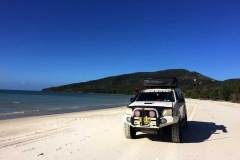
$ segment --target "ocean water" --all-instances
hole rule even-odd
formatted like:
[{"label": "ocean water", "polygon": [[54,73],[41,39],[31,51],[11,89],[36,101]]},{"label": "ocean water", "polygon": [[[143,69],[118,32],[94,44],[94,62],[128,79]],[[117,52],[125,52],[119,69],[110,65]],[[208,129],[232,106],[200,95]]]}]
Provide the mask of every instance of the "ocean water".
[{"label": "ocean water", "polygon": [[2,90],[0,90],[0,120],[17,118],[33,116],[46,115],[64,113],[76,112],[90,110],[98,109],[109,108],[127,105],[130,103],[131,95],[121,95],[99,94],[92,94],[76,93],[54,92],[29,91]]}]

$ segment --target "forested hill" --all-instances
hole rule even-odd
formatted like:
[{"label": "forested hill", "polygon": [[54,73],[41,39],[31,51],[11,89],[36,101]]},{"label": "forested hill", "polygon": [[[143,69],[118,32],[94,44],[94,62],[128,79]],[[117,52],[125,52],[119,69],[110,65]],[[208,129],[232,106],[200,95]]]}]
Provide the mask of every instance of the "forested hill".
[{"label": "forested hill", "polygon": [[137,88],[144,89],[143,85],[143,81],[148,78],[155,77],[177,77],[179,82],[179,87],[183,92],[186,97],[193,98],[197,98],[219,100],[224,100],[236,102],[240,102],[240,79],[234,79],[222,81],[218,81],[211,78],[205,76],[197,72],[191,72],[187,70],[181,69],[173,69],[169,70],[166,70],[154,72],[140,72],[115,76],[108,77],[96,80],[85,82],[70,84],[56,87],[46,88],[41,91],[49,91],[70,92],[93,93],[121,94],[134,94],[134,88],[139,87]]}]

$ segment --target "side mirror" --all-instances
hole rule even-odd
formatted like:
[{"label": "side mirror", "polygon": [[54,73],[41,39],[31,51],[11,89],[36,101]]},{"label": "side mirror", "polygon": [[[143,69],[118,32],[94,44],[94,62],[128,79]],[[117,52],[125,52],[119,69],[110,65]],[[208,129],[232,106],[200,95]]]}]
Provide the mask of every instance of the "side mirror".
[{"label": "side mirror", "polygon": [[135,101],[135,97],[131,97],[133,98],[130,98],[130,101],[131,103]]},{"label": "side mirror", "polygon": [[185,98],[181,98],[183,99],[183,102],[185,102]]},{"label": "side mirror", "polygon": [[184,98],[180,98],[178,101],[178,103],[180,103],[184,102]]}]

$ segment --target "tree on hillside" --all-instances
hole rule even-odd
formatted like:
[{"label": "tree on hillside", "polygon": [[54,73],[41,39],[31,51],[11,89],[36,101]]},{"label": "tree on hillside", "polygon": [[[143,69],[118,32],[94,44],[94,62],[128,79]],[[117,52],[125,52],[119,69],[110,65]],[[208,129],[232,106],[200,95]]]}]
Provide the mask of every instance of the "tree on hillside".
[{"label": "tree on hillside", "polygon": [[212,90],[209,95],[209,98],[213,100],[218,100],[218,88],[217,90],[216,88]]},{"label": "tree on hillside", "polygon": [[221,100],[229,101],[230,99],[230,93],[228,87],[224,86],[221,86],[218,91],[218,99]]}]

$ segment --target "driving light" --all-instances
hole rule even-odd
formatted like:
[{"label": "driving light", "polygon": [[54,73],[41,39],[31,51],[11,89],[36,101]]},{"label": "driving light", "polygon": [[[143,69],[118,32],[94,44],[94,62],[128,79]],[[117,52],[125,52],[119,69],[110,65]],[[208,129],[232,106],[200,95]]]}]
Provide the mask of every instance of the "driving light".
[{"label": "driving light", "polygon": [[141,114],[139,110],[135,110],[134,115],[136,117],[140,117],[140,113]]},{"label": "driving light", "polygon": [[161,118],[160,121],[161,124],[165,124],[167,121],[165,118]]},{"label": "driving light", "polygon": [[149,110],[149,117],[154,118],[156,115],[155,111],[151,110],[150,112]]}]

